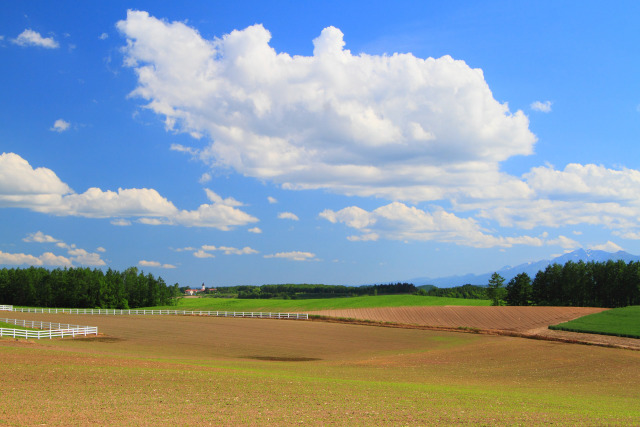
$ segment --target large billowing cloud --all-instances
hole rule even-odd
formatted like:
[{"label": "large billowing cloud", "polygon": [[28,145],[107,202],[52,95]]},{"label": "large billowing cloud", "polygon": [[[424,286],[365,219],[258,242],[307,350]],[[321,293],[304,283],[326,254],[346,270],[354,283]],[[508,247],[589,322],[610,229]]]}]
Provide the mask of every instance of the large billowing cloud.
[{"label": "large billowing cloud", "polygon": [[[445,241],[481,247],[552,244],[568,245],[567,240],[524,236],[502,237],[480,224],[494,222],[502,226],[530,228],[590,224],[612,228],[619,237],[640,238],[640,172],[632,169],[611,170],[602,166],[569,164],[563,171],[542,165],[517,178],[500,170],[500,164],[513,156],[531,154],[536,140],[522,111],[511,112],[507,104],[496,101],[481,71],[448,56],[422,59],[410,54],[377,55],[355,54],[345,48],[343,33],[335,27],[325,28],[313,42],[313,56],[300,56],[276,51],[270,45],[271,33],[258,24],[207,41],[188,24],[157,19],[142,11],[131,11],[116,25],[126,39],[125,65],[135,70],[139,82],[131,94],[144,100],[145,107],[162,117],[168,129],[208,139],[205,148],[172,147],[201,159],[215,168],[231,168],[247,176],[268,180],[289,189],[326,189],[340,194],[379,197],[394,202],[445,201],[458,216],[444,210],[426,211],[396,203],[368,212],[354,206],[335,212],[327,210],[321,216],[362,231],[351,240],[390,238]],[[550,111],[551,102],[532,104],[537,111]]]},{"label": "large billowing cloud", "polygon": [[98,218],[115,218],[120,221],[127,217],[138,217],[140,222],[153,225],[158,224],[169,224],[200,227],[211,227],[225,230],[259,221],[239,208],[243,204],[230,197],[224,199],[211,190],[206,190],[207,196],[212,203],[200,205],[197,210],[181,210],[153,189],[118,189],[118,192],[91,187],[83,193],[76,193],[66,184],[60,180],[52,170],[45,168],[33,168],[25,159],[14,153],[2,153],[0,157],[0,207],[26,208],[39,212],[63,216],[78,216]]},{"label": "large billowing cloud", "polygon": [[[262,25],[255,25],[212,40],[204,40],[196,30],[180,22],[165,22],[138,11],[129,11],[126,20],[118,22],[117,27],[127,39],[125,65],[135,68],[139,84],[132,94],[147,100],[147,107],[164,118],[167,128],[211,138],[210,145],[196,154],[213,166],[230,167],[248,176],[271,180],[288,188],[324,188],[341,193],[420,201],[460,195],[504,197],[504,192],[520,193],[527,190],[520,181],[499,172],[497,163],[512,156],[530,154],[536,138],[528,129],[528,119],[520,110],[512,114],[507,106],[494,99],[481,70],[470,68],[465,62],[448,57],[422,59],[409,54],[385,56],[354,54],[345,49],[342,32],[334,27],[325,28],[313,42],[314,56],[293,56],[275,51],[269,44],[271,35]],[[479,179],[486,184],[481,188],[475,184]]]}]

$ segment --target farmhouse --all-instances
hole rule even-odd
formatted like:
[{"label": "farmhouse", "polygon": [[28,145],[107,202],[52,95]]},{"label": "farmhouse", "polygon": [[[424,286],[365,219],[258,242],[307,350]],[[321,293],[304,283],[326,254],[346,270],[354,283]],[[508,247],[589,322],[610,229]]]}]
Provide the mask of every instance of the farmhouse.
[{"label": "farmhouse", "polygon": [[201,287],[202,288],[195,288],[193,289],[189,288],[185,290],[185,295],[190,296],[192,296],[211,292],[215,292],[218,290],[215,288],[206,288],[204,282]]}]

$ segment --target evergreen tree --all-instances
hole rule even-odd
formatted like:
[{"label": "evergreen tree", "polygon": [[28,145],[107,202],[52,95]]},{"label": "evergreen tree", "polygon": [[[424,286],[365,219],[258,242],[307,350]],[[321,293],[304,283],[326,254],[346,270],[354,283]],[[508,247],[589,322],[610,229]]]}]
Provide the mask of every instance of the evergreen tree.
[{"label": "evergreen tree", "polygon": [[505,279],[500,275],[496,272],[494,272],[491,277],[488,283],[487,292],[487,296],[492,302],[492,306],[497,306],[504,305],[504,299],[506,291],[503,287]]},{"label": "evergreen tree", "polygon": [[531,304],[532,285],[530,277],[525,273],[521,273],[510,280],[506,287],[506,304],[514,306],[526,306]]}]

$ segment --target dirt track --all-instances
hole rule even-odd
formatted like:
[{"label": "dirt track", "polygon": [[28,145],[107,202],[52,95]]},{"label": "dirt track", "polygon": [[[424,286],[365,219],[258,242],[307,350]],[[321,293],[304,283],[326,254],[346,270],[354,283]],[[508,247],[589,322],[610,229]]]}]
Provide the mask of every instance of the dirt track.
[{"label": "dirt track", "polygon": [[640,340],[637,339],[549,330],[548,326],[572,320],[576,318],[606,310],[602,308],[579,307],[492,307],[446,306],[444,307],[392,307],[317,311],[310,314],[339,318],[346,318],[379,322],[390,322],[394,324],[439,329],[473,328],[485,332],[581,343],[629,348],[640,350]]}]

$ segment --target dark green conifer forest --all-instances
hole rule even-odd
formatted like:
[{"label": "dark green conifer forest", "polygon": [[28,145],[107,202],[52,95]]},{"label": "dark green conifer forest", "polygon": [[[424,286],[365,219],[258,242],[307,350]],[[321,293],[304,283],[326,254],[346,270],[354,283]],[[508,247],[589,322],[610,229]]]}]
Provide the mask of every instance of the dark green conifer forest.
[{"label": "dark green conifer forest", "polygon": [[146,275],[135,267],[120,272],[109,269],[105,272],[99,269],[79,268],[69,268],[49,270],[39,267],[30,267],[25,269],[16,268],[8,269],[0,269],[0,303],[19,306],[74,308],[109,308],[124,309],[162,305],[171,305],[176,303],[175,296],[179,295],[178,284],[167,286],[161,277],[156,278],[150,273]]}]

